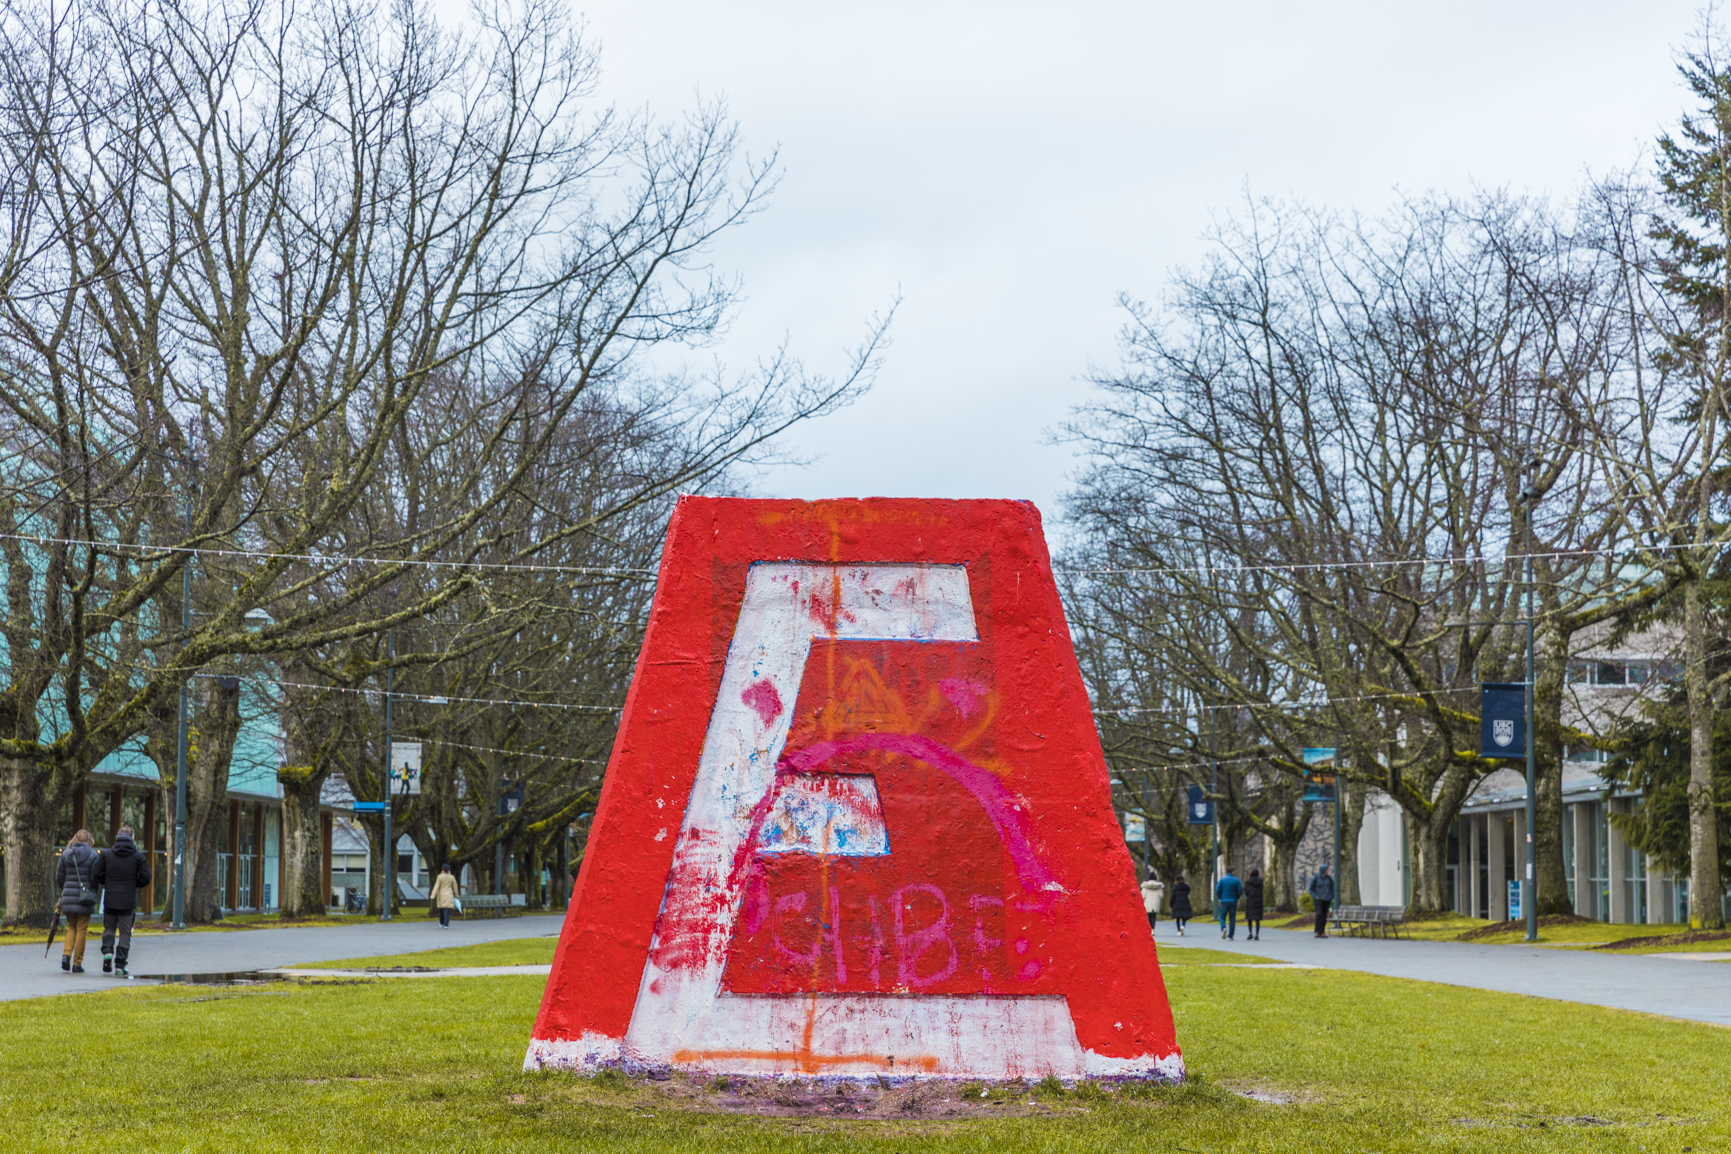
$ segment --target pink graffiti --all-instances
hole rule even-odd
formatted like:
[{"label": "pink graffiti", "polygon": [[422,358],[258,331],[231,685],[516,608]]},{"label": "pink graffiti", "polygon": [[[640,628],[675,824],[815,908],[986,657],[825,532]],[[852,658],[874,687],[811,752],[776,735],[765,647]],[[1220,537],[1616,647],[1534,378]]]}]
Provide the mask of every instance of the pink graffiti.
[{"label": "pink graffiti", "polygon": [[[950,933],[951,915],[949,903],[941,888],[927,883],[914,883],[893,891],[889,900],[893,908],[899,983],[913,989],[925,989],[953,975],[959,967],[960,959]],[[936,900],[940,908],[939,916],[924,927],[909,931],[905,925],[905,911],[912,908],[907,898],[916,893],[925,895]],[[936,972],[922,977],[917,972],[918,961],[924,956],[940,946],[948,950],[948,961]]]},{"label": "pink graffiti", "polygon": [[949,702],[955,707],[965,720],[971,719],[980,709],[989,692],[989,687],[976,680],[960,678],[946,678],[940,682],[940,690]]},{"label": "pink graffiti", "polygon": [[[862,950],[867,989],[882,987],[882,962],[893,948],[896,986],[905,990],[926,990],[952,979],[963,967],[964,953],[990,991],[998,965],[1017,966],[1004,955],[1005,938],[988,933],[988,921],[1001,919],[1005,904],[1000,896],[978,893],[967,896],[963,904],[974,912],[972,928],[958,924],[957,910],[942,887],[929,883],[910,883],[897,888],[885,899],[873,893],[864,894],[864,933],[849,933],[844,925],[842,886],[828,886],[828,911],[818,912],[824,896],[800,889],[772,898],[758,869],[746,882],[745,915],[741,923],[747,935],[768,929],[770,949],[781,970],[816,971],[830,955],[836,989],[847,989],[850,970],[846,955],[848,949]],[[1042,961],[1028,957],[1015,971],[1014,980],[1033,982],[1043,971]],[[1027,955],[1031,944],[1023,937],[1014,942],[1016,954]],[[804,925],[813,936],[795,931],[791,941],[786,931]],[[887,920],[880,913],[880,901],[886,902]]]},{"label": "pink graffiti", "polygon": [[[1006,786],[993,773],[972,763],[944,745],[922,735],[871,732],[840,741],[821,742],[784,754],[778,766],[778,777],[789,770],[801,772],[822,772],[823,765],[851,753],[878,750],[903,754],[935,767],[966,788],[990,818],[1002,845],[1010,855],[1025,890],[1046,900],[1063,891],[1033,850],[1021,808]],[[754,844],[762,818],[755,813],[748,844]],[[769,808],[761,802],[759,807],[766,816]]]},{"label": "pink graffiti", "polygon": [[741,694],[741,701],[756,712],[766,727],[783,711],[783,704],[777,691],[773,684],[767,680],[759,680],[748,686]]}]

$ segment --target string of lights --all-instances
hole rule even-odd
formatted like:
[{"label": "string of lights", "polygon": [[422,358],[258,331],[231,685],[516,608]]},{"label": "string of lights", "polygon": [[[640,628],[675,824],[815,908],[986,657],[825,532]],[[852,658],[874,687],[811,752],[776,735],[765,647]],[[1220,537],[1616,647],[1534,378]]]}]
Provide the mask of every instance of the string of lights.
[{"label": "string of lights", "polygon": [[1055,567],[1055,571],[1084,575],[1140,575],[1293,572],[1451,565],[1456,566],[1521,564],[1530,558],[1536,560],[1591,557],[1628,557],[1641,552],[1660,553],[1699,547],[1686,544],[1634,545],[1619,549],[1556,550],[1527,553],[1506,553],[1500,556],[1478,555],[1455,557],[1408,558],[1366,561],[1249,564],[1149,567]]},{"label": "string of lights", "polygon": [[[1347,697],[1334,697],[1315,702],[1274,703],[1246,702],[1220,705],[1199,705],[1192,707],[1130,707],[1118,709],[1093,709],[1094,715],[1104,717],[1121,717],[1127,714],[1180,714],[1224,710],[1248,709],[1259,710],[1308,710],[1352,702],[1394,698],[1411,698],[1423,696],[1423,692],[1415,691],[1359,695]],[[1435,694],[1477,692],[1477,686],[1463,686],[1431,690]]]},{"label": "string of lights", "polygon": [[[413,701],[431,705],[472,704],[491,706],[547,708],[609,713],[617,713],[623,706],[443,695],[421,694],[393,691],[391,697],[399,701]],[[376,688],[305,683],[266,678],[200,672],[193,675],[198,678],[213,679],[225,676],[233,676],[257,685],[304,689],[318,691],[360,694],[366,696],[383,696],[383,690]]]},{"label": "string of lights", "polygon": [[378,557],[338,554],[295,553],[261,550],[170,545],[150,545],[13,533],[0,533],[0,539],[91,549],[151,559],[173,554],[269,560],[283,559],[329,566],[360,564],[419,567],[428,569],[514,571],[588,575],[654,576],[656,571],[646,567],[604,567],[557,565],[516,562],[457,561]]},{"label": "string of lights", "polygon": [[[297,553],[255,549],[170,545],[151,545],[1,532],[0,539],[94,549],[151,559],[176,554],[268,560],[282,559],[332,566],[354,564],[417,567],[429,569],[511,571],[650,577],[657,573],[652,567],[580,566],[523,562],[491,562],[379,557],[349,554]],[[1508,565],[1524,563],[1527,559],[1542,560],[1597,557],[1630,558],[1639,553],[1666,553],[1700,546],[1672,543],[1611,548],[1543,551],[1526,553],[1327,562],[1292,562],[1149,567],[1055,566],[1053,571],[1081,575],[1153,575],[1300,572],[1430,566]]]}]

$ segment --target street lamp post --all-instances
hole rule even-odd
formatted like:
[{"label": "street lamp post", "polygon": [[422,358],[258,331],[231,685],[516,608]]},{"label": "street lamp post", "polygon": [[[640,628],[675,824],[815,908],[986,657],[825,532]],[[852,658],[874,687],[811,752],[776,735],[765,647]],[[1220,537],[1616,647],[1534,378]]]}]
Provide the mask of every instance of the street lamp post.
[{"label": "street lamp post", "polygon": [[[179,694],[176,794],[171,930],[184,930],[186,821],[188,794],[190,677],[183,680]],[[195,555],[188,553],[183,568],[181,629],[183,647],[191,630],[192,568]],[[193,517],[192,501],[188,498],[185,510],[187,532],[190,540]]]},{"label": "street lamp post", "polygon": [[383,798],[383,827],[384,889],[381,900],[381,921],[391,921],[396,879],[396,856],[393,842],[392,753],[393,719],[394,667],[396,649],[396,632],[394,628],[389,633],[389,659],[384,704],[384,746],[382,759],[384,767]]},{"label": "street lamp post", "polygon": [[1530,482],[1521,491],[1524,507],[1527,551],[1525,579],[1527,604],[1525,674],[1526,788],[1525,810],[1526,826],[1525,876],[1522,880],[1522,905],[1525,924],[1525,941],[1536,942],[1538,925],[1535,896],[1536,802],[1535,663],[1535,585],[1533,509],[1539,494],[1536,485]]}]

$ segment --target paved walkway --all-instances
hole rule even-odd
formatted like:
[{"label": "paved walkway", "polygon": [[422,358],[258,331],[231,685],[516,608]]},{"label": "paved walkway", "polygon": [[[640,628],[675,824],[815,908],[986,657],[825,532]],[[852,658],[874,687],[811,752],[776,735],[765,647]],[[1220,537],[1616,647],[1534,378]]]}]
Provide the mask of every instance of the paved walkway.
[{"label": "paved walkway", "polygon": [[1613,1007],[1731,1026],[1731,962],[1707,963],[1673,954],[1619,955],[1611,953],[1520,946],[1339,937],[1317,940],[1309,930],[1263,930],[1261,942],[1246,941],[1242,924],[1236,941],[1222,941],[1215,922],[1192,921],[1181,939],[1170,920],[1161,921],[1156,930],[1156,943],[1165,946],[1190,946],[1266,956],[1311,967],[1342,969]]},{"label": "paved walkway", "polygon": [[[312,962],[395,954],[508,939],[558,935],[563,915],[514,917],[454,922],[449,929],[442,929],[436,921],[418,912],[385,924],[372,920],[350,926],[150,934],[134,938],[129,968],[136,974],[165,974],[241,972]],[[59,970],[59,940],[46,960],[41,943],[0,947],[0,1001],[111,989],[124,983],[101,973],[100,934],[93,934],[88,942],[84,975],[72,975]]]}]

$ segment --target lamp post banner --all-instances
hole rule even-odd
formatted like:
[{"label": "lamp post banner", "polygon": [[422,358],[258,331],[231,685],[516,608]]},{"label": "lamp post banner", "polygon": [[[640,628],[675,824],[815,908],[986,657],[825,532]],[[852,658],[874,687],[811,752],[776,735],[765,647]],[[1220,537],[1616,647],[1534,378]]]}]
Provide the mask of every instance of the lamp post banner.
[{"label": "lamp post banner", "polygon": [[1525,758],[1527,749],[1526,702],[1527,686],[1523,683],[1481,683],[1481,741],[1480,756],[1500,758]]},{"label": "lamp post banner", "polygon": [[1214,801],[1206,797],[1203,789],[1198,783],[1189,785],[1187,811],[1187,825],[1212,825],[1215,819],[1214,812]]}]

